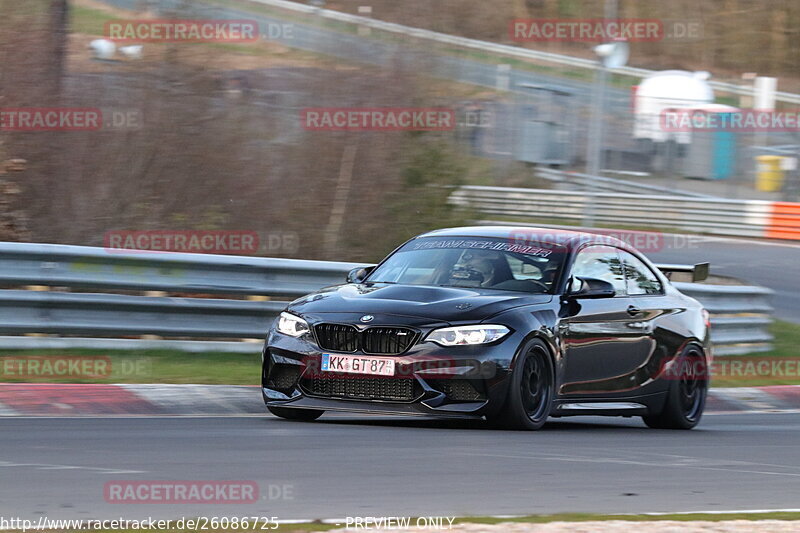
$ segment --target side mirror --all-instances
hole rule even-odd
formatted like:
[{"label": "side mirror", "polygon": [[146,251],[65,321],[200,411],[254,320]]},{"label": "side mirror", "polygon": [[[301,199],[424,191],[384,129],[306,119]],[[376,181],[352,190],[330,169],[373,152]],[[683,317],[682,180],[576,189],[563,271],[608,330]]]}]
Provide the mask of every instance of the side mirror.
[{"label": "side mirror", "polygon": [[348,274],[346,278],[346,283],[360,283],[374,270],[375,266],[369,266],[367,267],[358,267],[351,270]]},{"label": "side mirror", "polygon": [[616,291],[613,285],[606,281],[594,278],[577,277],[572,279],[570,285],[567,296],[578,299],[589,299],[612,298],[616,295]]}]

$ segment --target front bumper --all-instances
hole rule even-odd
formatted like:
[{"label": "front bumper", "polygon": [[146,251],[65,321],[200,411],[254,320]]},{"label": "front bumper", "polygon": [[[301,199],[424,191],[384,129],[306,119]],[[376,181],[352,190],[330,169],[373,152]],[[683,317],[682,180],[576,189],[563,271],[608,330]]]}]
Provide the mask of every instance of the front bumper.
[{"label": "front bumper", "polygon": [[266,405],[333,411],[449,417],[481,417],[502,406],[507,393],[509,370],[517,341],[511,337],[495,344],[444,348],[429,342],[418,343],[400,356],[368,356],[395,359],[396,376],[391,377],[321,372],[319,362],[323,353],[335,353],[320,350],[313,341],[290,337],[273,332],[265,343],[262,372],[262,394]]}]

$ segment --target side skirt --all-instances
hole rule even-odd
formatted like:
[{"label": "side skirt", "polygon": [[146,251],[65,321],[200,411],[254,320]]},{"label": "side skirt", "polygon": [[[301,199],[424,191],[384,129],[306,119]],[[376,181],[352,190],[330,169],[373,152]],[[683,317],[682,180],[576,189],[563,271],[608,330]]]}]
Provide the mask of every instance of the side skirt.
[{"label": "side skirt", "polygon": [[557,400],[550,416],[554,417],[575,416],[639,416],[657,413],[662,409],[666,394],[661,393],[651,395],[619,399],[599,400],[595,399],[579,399]]}]

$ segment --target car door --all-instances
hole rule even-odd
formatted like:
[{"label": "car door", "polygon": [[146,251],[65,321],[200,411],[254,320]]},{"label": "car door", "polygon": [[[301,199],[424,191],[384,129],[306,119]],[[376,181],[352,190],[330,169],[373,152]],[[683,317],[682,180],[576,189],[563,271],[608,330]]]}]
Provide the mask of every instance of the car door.
[{"label": "car door", "polygon": [[629,328],[639,332],[639,340],[636,344],[635,359],[640,366],[648,365],[649,370],[636,379],[643,383],[658,369],[683,341],[682,337],[676,339],[667,332],[661,332],[661,342],[659,342],[657,328],[660,317],[673,311],[661,280],[645,262],[631,252],[620,250],[619,254],[625,274],[627,292],[633,307],[629,314],[636,319],[628,324]]},{"label": "car door", "polygon": [[565,356],[560,393],[564,395],[590,396],[630,390],[635,384],[635,372],[642,362],[644,344],[648,343],[637,323],[641,317],[632,299],[628,294],[628,285],[621,256],[622,250],[606,245],[590,245],[582,248],[576,255],[570,272],[571,278],[584,277],[601,279],[612,284],[616,290],[616,296],[612,298],[590,299],[571,299],[565,302],[559,329],[563,342]]}]

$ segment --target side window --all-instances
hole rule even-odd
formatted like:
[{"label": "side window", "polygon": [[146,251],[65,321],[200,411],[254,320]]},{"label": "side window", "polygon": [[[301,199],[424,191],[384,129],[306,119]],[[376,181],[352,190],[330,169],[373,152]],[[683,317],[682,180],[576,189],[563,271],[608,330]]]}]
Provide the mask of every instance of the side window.
[{"label": "side window", "polygon": [[573,277],[584,277],[600,279],[609,282],[614,286],[617,295],[626,295],[626,283],[623,268],[618,254],[617,249],[606,246],[588,246],[580,251],[576,257],[572,272]]},{"label": "side window", "polygon": [[[504,254],[514,279],[519,280],[526,280],[530,279],[538,281],[542,279],[543,275],[542,269],[539,266],[524,262],[516,257],[509,254]],[[544,261],[542,265],[547,265],[548,261]]]},{"label": "side window", "polygon": [[624,251],[620,251],[620,256],[623,264],[627,282],[628,295],[655,295],[662,294],[663,290],[662,284],[652,270],[644,264],[641,260],[629,253]]}]

